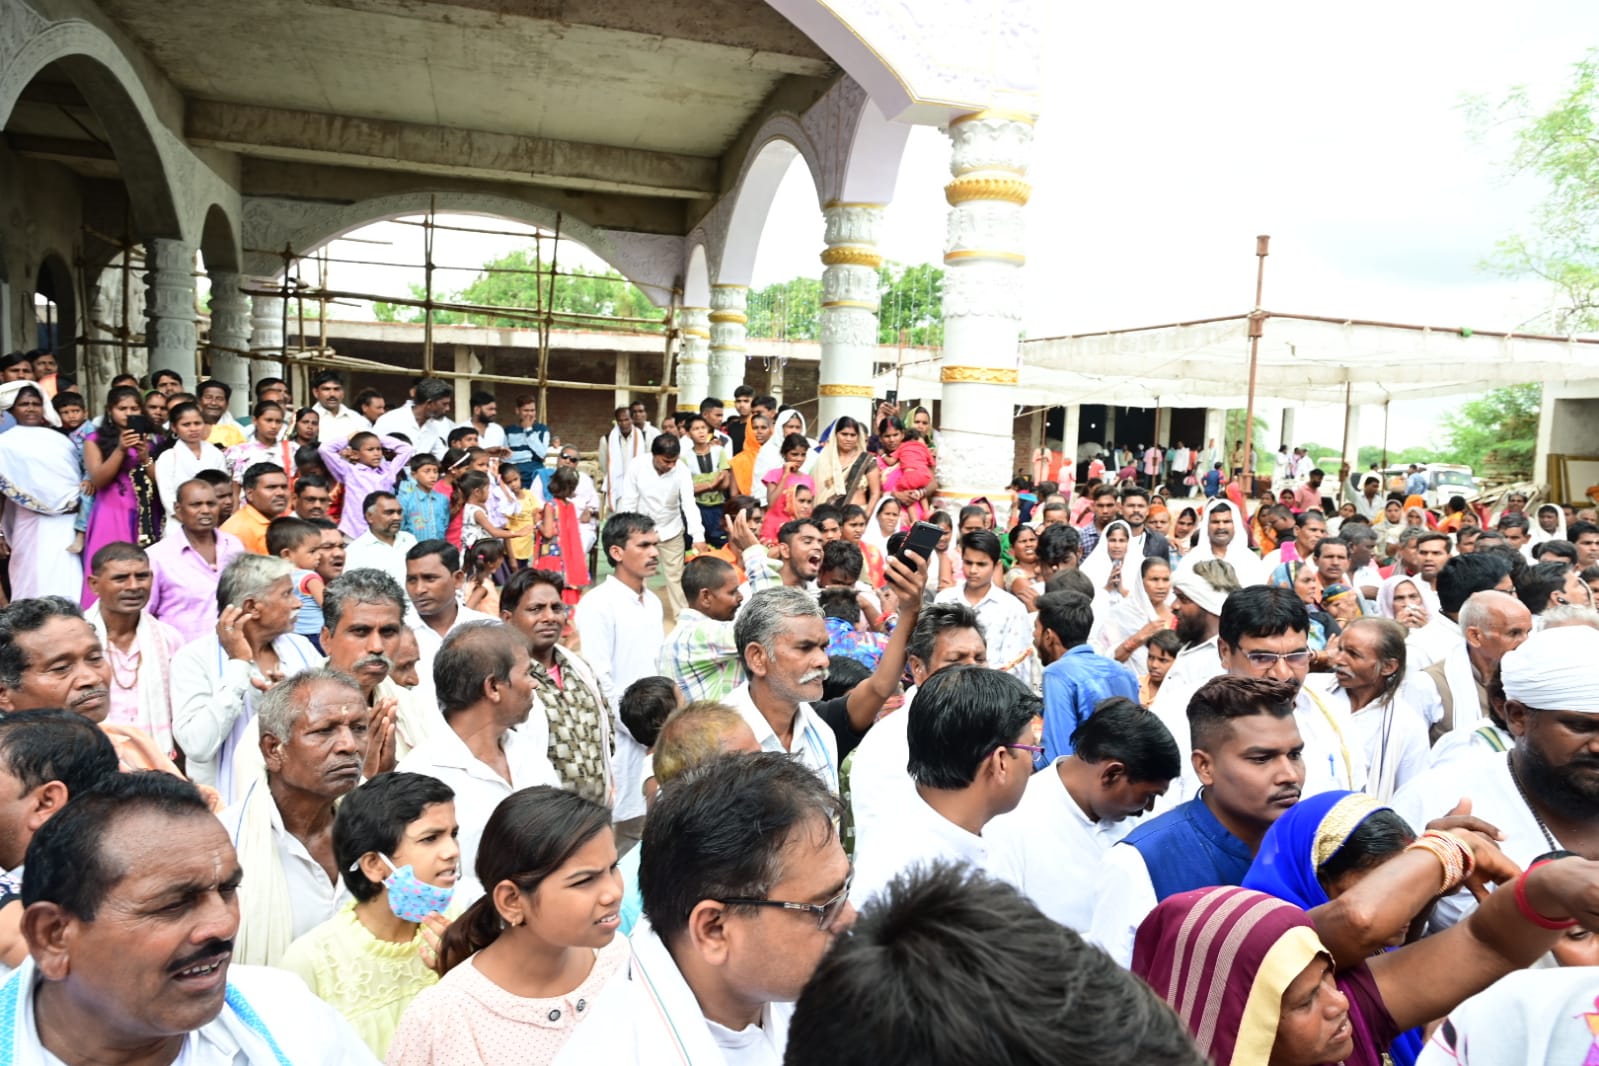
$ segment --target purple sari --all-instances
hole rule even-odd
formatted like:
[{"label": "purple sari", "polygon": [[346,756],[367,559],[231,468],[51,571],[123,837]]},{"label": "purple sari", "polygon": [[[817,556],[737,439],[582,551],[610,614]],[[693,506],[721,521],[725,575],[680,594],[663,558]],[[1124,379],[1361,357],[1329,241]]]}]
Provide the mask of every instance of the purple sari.
[{"label": "purple sari", "polygon": [[81,603],[86,608],[97,599],[88,586],[87,576],[92,558],[99,549],[113,542],[128,542],[144,548],[160,539],[164,514],[155,483],[140,466],[132,450],[124,452],[122,464],[115,479],[94,494],[85,532],[85,543],[82,555],[85,574]]}]

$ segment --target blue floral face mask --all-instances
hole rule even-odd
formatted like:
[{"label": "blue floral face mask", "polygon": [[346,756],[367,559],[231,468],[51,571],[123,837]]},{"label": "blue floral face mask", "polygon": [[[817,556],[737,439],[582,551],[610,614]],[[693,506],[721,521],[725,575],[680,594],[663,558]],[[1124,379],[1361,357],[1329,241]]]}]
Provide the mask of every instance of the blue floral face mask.
[{"label": "blue floral face mask", "polygon": [[396,868],[390,858],[379,853],[393,873],[383,881],[387,888],[388,903],[394,915],[404,921],[419,922],[430,913],[443,913],[452,899],[454,886],[442,887],[426,883],[417,878],[410,864]]}]

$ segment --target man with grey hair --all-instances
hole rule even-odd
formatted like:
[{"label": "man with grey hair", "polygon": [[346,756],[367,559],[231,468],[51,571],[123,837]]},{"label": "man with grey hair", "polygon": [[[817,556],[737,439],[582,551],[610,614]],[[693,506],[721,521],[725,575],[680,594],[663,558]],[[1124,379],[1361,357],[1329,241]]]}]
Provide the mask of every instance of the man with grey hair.
[{"label": "man with grey hair", "polygon": [[818,774],[835,794],[840,789],[839,769],[842,759],[858,745],[887,700],[897,692],[911,634],[922,605],[928,563],[911,553],[886,560],[885,577],[902,604],[899,621],[874,673],[841,697],[820,701],[829,666],[829,637],[821,610],[809,592],[797,587],[782,586],[758,591],[735,620],[734,639],[747,679],[723,701],[741,714],[764,750],[786,752]]},{"label": "man with grey hair", "polygon": [[320,665],[321,657],[309,642],[293,632],[301,602],[293,588],[292,566],[283,558],[246,554],[234,558],[223,571],[216,590],[220,615],[214,631],[188,644],[172,658],[171,677],[174,740],[187,759],[186,772],[195,782],[216,787],[226,805],[236,802],[254,779],[261,765],[255,723],[254,699],[278,680]]},{"label": "man with grey hair", "polygon": [[233,954],[234,962],[276,966],[292,941],[332,917],[349,896],[334,857],[333,826],[336,802],[359,785],[368,747],[369,712],[357,681],[338,671],[317,666],[272,685],[256,703],[261,767],[237,801],[220,815],[249,879],[238,889],[241,920]]},{"label": "man with grey hair", "polygon": [[[415,454],[430,453],[441,458],[448,447],[448,434],[456,427],[449,417],[453,401],[453,390],[449,383],[437,378],[422,378],[414,387],[412,400],[384,414],[373,424],[372,431],[382,437],[401,434],[411,442]],[[359,501],[346,501],[346,506],[359,505]]]},{"label": "man with grey hair", "polygon": [[1374,559],[1378,535],[1369,523],[1347,521],[1340,527],[1339,538],[1348,545],[1349,561],[1348,580],[1368,604],[1375,604],[1384,578]]},{"label": "man with grey hair", "polygon": [[396,760],[417,745],[440,721],[436,708],[424,708],[390,678],[404,627],[405,592],[393,577],[378,569],[362,568],[347,571],[325,585],[323,608],[324,626],[320,638],[327,655],[326,665],[356,679],[373,714],[370,730],[373,749],[381,753],[375,761],[376,772],[392,771]]},{"label": "man with grey hair", "polygon": [[463,907],[475,901],[486,889],[475,879],[475,858],[485,825],[498,804],[515,791],[538,785],[560,786],[560,779],[548,757],[548,721],[542,716],[532,716],[536,682],[527,639],[516,629],[496,621],[466,623],[449,632],[433,662],[434,683],[444,725],[400,762],[399,772],[426,774],[446,783],[455,793],[455,816],[459,825],[460,873],[455,898]]},{"label": "man with grey hair", "polygon": [[1433,766],[1452,760],[1470,745],[1473,732],[1492,719],[1488,687],[1504,655],[1522,644],[1533,631],[1533,618],[1527,607],[1511,593],[1491,589],[1474,592],[1459,609],[1458,624],[1464,640],[1455,644],[1444,657],[1415,673],[1412,702],[1431,728]]}]

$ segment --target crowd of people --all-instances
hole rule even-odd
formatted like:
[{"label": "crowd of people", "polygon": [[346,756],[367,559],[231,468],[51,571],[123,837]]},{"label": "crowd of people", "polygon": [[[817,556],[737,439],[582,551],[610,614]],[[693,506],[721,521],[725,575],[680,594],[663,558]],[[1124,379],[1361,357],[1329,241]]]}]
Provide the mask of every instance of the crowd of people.
[{"label": "crowd of people", "polygon": [[504,425],[488,392],[456,423],[451,385],[423,377],[395,407],[370,390],[346,407],[338,373],[316,374],[306,408],[274,377],[256,382],[248,426],[232,419],[225,383],[117,380],[92,408],[43,352],[0,358],[0,523],[8,597],[0,621],[0,1060],[19,1063],[764,1064],[1148,1063],[1232,1065],[1583,1062],[1599,1054],[1599,716],[1588,659],[1599,661],[1599,524],[1592,513],[1510,495],[1500,513],[1383,492],[1376,474],[1345,500],[1312,468],[1257,503],[1216,446],[1020,474],[976,500],[941,492],[934,414],[880,403],[868,422],[839,417],[813,438],[801,412],[745,386],[651,425],[646,404],[619,407],[591,462],[522,396]]}]

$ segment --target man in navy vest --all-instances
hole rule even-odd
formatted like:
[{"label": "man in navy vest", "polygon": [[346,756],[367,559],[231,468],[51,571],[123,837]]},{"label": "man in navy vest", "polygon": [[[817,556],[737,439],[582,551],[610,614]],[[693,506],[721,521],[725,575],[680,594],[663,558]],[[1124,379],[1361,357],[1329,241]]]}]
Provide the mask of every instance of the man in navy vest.
[{"label": "man in navy vest", "polygon": [[1125,966],[1130,964],[1136,929],[1158,902],[1178,893],[1204,887],[1239,884],[1270,825],[1298,800],[1305,780],[1303,745],[1294,714],[1296,690],[1292,683],[1269,678],[1228,676],[1213,679],[1195,693],[1187,709],[1192,741],[1192,764],[1202,786],[1197,796],[1132,831],[1107,852],[1097,875],[1094,912],[1088,935]]}]

